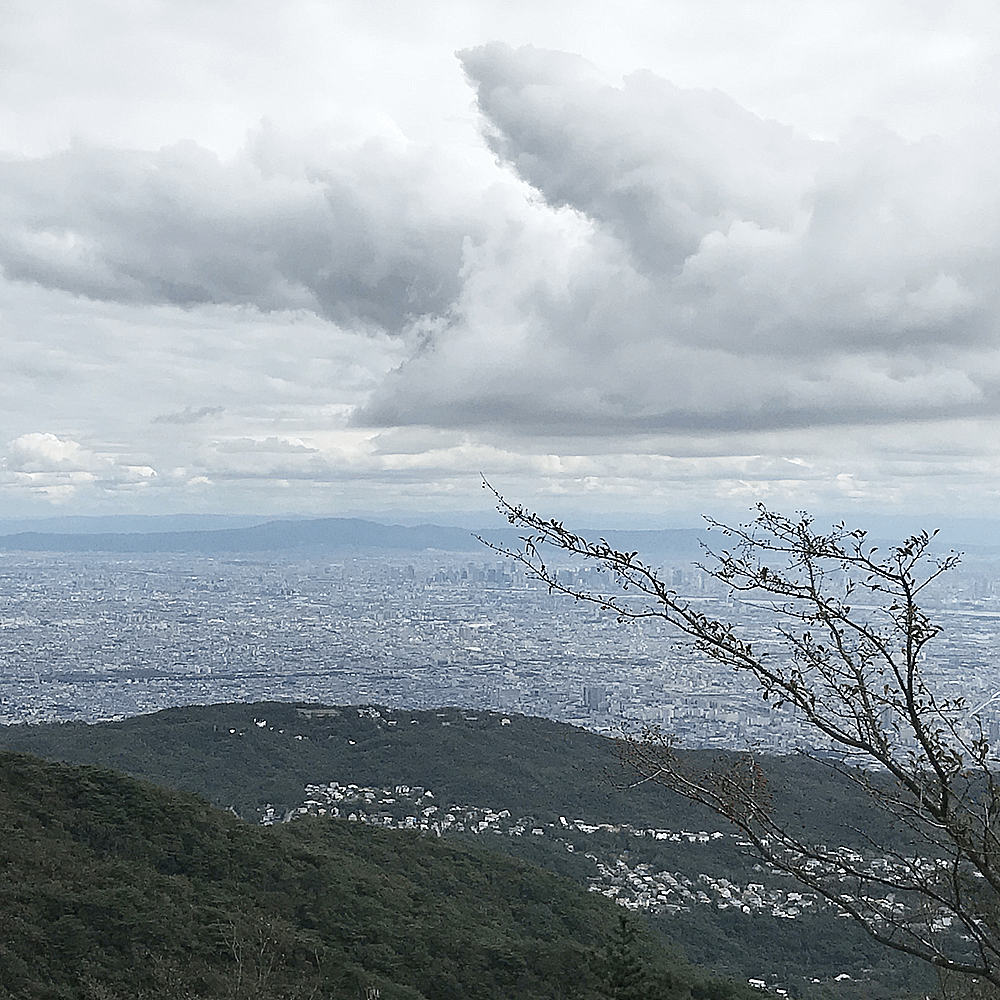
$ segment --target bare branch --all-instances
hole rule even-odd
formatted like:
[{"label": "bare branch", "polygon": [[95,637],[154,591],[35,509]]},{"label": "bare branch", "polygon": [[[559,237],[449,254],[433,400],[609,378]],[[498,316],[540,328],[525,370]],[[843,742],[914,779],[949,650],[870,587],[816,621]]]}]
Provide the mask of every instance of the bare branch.
[{"label": "bare branch", "polygon": [[[666,621],[712,660],[755,678],[763,698],[790,706],[824,741],[844,755],[834,769],[861,789],[895,826],[905,847],[873,844],[865,855],[816,843],[794,831],[775,810],[765,760],[753,754],[723,759],[706,769],[694,770],[669,735],[653,727],[620,742],[620,754],[635,784],[654,781],[710,808],[736,825],[767,863],[795,878],[854,918],[878,941],[946,970],[1000,986],[1000,788],[991,769],[990,747],[980,728],[970,736],[968,707],[931,691],[920,664],[941,628],[918,603],[933,583],[960,563],[960,554],[931,555],[934,533],[918,532],[881,552],[863,532],[839,524],[821,532],[807,513],[789,517],[759,505],[752,521],[735,527],[707,518],[707,528],[722,536],[719,550],[705,546],[698,567],[730,592],[769,609],[784,651],[758,650],[733,622],[715,619],[679,596],[637,552],[617,551],[603,538],[593,541],[508,501],[484,480],[506,521],[524,531],[518,548],[484,543],[519,564],[552,591],[595,604],[624,622],[651,619]],[[564,582],[546,561],[547,551],[590,561],[607,574],[608,587],[590,591]]]}]

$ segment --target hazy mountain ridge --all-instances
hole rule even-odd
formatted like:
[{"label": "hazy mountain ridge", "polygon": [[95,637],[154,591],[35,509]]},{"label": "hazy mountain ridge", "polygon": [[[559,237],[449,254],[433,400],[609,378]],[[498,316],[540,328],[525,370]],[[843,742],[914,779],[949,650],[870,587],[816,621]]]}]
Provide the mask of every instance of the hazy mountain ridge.
[{"label": "hazy mountain ridge", "polygon": [[201,531],[248,527],[274,520],[298,520],[298,515],[207,514],[179,513],[175,514],[68,514],[43,517],[0,517],[0,536],[4,536],[32,532],[45,535],[94,534],[116,534],[182,531]]},{"label": "hazy mountain ridge", "polygon": [[[281,518],[196,515],[152,515],[143,517],[79,517],[0,521],[0,552],[213,553],[299,552],[311,549],[319,553],[379,554],[436,551],[488,554],[481,537],[501,547],[519,548],[522,531],[499,524],[471,528],[435,523],[387,523],[356,517],[285,517]],[[694,562],[704,557],[703,543],[714,549],[726,547],[721,533],[709,534],[705,528],[575,528],[584,537],[595,541],[603,538],[617,550],[637,552],[642,560],[654,563],[663,556]],[[970,558],[995,559],[1000,551],[1000,521],[947,519],[940,533],[941,544],[961,549]],[[870,539],[882,545],[897,544],[906,533],[939,523],[941,519],[881,518],[871,519]],[[50,523],[62,530],[42,530]],[[119,530],[105,530],[109,523]]]},{"label": "hazy mountain ridge", "polygon": [[[462,528],[437,524],[405,525],[385,524],[358,518],[321,518],[317,519],[271,520],[251,526],[196,530],[148,530],[121,532],[91,531],[61,532],[21,531],[11,534],[0,534],[0,551],[101,552],[143,553],[168,552],[260,552],[311,549],[326,552],[399,552],[435,550],[484,554],[488,551],[477,536],[481,535],[500,545],[518,546],[519,533],[512,528],[494,527],[477,532]],[[624,531],[593,531],[593,537],[605,537],[615,547],[655,554],[667,552],[696,556],[699,551],[697,540],[700,532],[694,529]]]},{"label": "hazy mountain ridge", "polygon": [[289,521],[277,520],[249,527],[208,530],[117,533],[57,534],[26,532],[0,537],[0,548],[9,551],[90,551],[146,553],[151,552],[256,552],[311,548],[326,550],[382,550],[413,551],[429,549],[468,551],[476,549],[481,544],[465,530],[433,525],[410,527],[384,525],[360,519],[326,519]]}]

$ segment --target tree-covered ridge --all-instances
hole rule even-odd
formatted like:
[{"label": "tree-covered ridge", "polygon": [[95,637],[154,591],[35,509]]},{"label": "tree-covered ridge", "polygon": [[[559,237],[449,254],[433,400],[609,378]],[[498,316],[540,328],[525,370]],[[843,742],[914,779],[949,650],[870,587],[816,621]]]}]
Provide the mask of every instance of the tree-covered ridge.
[{"label": "tree-covered ridge", "polygon": [[[854,977],[858,997],[895,996],[917,988],[919,974],[897,959],[887,962],[879,949],[842,920],[808,912],[793,920],[776,918],[799,886],[774,883],[712,814],[652,784],[624,789],[615,741],[569,726],[537,718],[453,709],[420,711],[362,706],[331,707],[262,703],[185,707],[101,725],[67,724],[0,728],[0,743],[50,758],[109,766],[202,794],[224,809],[233,806],[249,821],[265,816],[269,803],[278,819],[309,797],[305,786],[335,782],[373,788],[403,786],[432,788],[437,804],[464,803],[498,813],[507,809],[515,820],[528,816],[546,835],[488,836],[484,845],[529,861],[604,891],[620,884],[622,899],[667,896],[650,910],[655,923],[696,962],[742,978],[753,976],[816,993],[812,978],[828,982],[847,972]],[[768,759],[778,809],[823,825],[830,844],[863,844],[866,832],[883,836],[884,820],[864,797],[824,766],[800,757]],[[657,840],[652,831],[726,832],[724,837]],[[717,907],[726,897],[718,888],[729,888],[752,913]],[[755,883],[765,883],[759,905],[747,895]],[[681,890],[673,893],[663,871],[677,877]],[[613,827],[585,833],[576,822]],[[846,979],[834,995],[849,995]],[[381,804],[371,818],[387,811]],[[671,911],[676,900],[684,912]]]},{"label": "tree-covered ridge", "polygon": [[[553,875],[468,844],[329,820],[310,820],[269,828],[244,823],[192,795],[160,789],[107,770],[51,764],[25,755],[2,753],[0,759],[0,906],[5,922],[0,944],[0,977],[9,996],[34,998],[197,997],[357,997],[376,987],[384,998],[604,997],[600,957],[615,938],[618,908]],[[742,996],[746,991],[708,982],[678,961],[668,962],[648,939],[640,942],[651,997]]]},{"label": "tree-covered ridge", "polygon": [[[651,783],[628,789],[614,740],[566,724],[513,714],[453,709],[414,710],[361,706],[326,707],[271,703],[188,706],[102,724],[68,723],[0,727],[0,746],[56,760],[110,767],[171,787],[196,792],[222,808],[232,807],[248,821],[261,817],[268,803],[280,812],[300,805],[306,784],[334,780],[377,786],[392,784],[427,785],[443,800],[490,805],[555,823],[560,815],[653,828],[667,825],[699,830],[719,825],[713,813]],[[788,813],[808,811],[811,823],[821,823],[830,843],[865,843],[857,831],[882,834],[885,824],[863,796],[827,768],[800,756],[768,758],[777,808]],[[693,751],[692,759],[710,760],[718,755],[713,751]]]}]

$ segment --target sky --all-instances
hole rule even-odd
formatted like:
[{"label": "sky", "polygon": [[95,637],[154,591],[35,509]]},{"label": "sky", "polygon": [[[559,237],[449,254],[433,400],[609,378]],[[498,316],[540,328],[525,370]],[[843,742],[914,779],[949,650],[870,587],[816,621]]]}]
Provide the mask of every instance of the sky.
[{"label": "sky", "polygon": [[426,512],[438,520],[492,508],[481,475],[511,499],[556,517],[668,525],[699,516],[736,517],[756,504],[857,519],[872,514],[1000,518],[1000,9],[993,0],[670,0],[607,2],[318,0],[6,0],[0,47],[0,517],[191,512],[325,515]]}]

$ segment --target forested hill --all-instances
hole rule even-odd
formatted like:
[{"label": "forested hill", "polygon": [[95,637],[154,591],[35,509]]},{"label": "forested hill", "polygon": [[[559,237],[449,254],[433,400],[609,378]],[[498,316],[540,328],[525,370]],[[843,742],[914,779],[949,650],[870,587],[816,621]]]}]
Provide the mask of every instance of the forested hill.
[{"label": "forested hill", "polygon": [[[711,813],[651,783],[628,789],[629,776],[621,768],[614,740],[566,724],[515,714],[449,709],[423,711],[352,706],[331,707],[272,703],[236,703],[168,709],[153,714],[98,724],[68,723],[0,727],[0,746],[55,760],[111,767],[167,786],[195,792],[253,822],[270,803],[279,813],[302,802],[305,784],[335,780],[373,786],[408,784],[431,788],[439,800],[475,803],[537,816],[540,821],[555,821],[560,815],[646,827],[670,826],[699,830],[720,825]],[[799,756],[768,758],[767,768],[778,811],[808,813],[810,821],[829,842],[853,843],[860,829],[873,836],[889,836],[882,817],[872,813],[868,800],[827,767]],[[712,762],[717,752],[691,752],[692,761]]]},{"label": "forested hill", "polygon": [[[166,791],[107,770],[51,764],[23,755],[0,753],[0,991],[6,996],[39,1000],[115,1000],[127,998],[344,998],[378,995],[385,1000],[459,1000],[503,997],[600,999],[609,970],[601,961],[617,931],[618,907],[555,876],[469,845],[344,822],[307,820],[268,828],[246,824],[189,794]],[[644,959],[648,995],[666,998],[743,997],[747,990],[707,981],[688,966],[670,960],[648,937],[633,948],[633,959]]]},{"label": "forested hill", "polygon": [[[111,723],[0,727],[0,746],[52,759],[109,767],[199,794],[255,823],[270,804],[278,818],[310,797],[306,785],[358,785],[357,795],[372,822],[406,814],[397,785],[431,791],[440,817],[476,806],[478,818],[508,810],[512,821],[527,817],[522,836],[476,835],[468,824],[457,835],[576,879],[581,886],[634,894],[633,904],[643,906],[641,896],[664,891],[668,872],[682,906],[647,908],[652,924],[696,962],[728,977],[762,977],[798,996],[861,1000],[915,995],[926,986],[922,970],[873,944],[853,924],[818,906],[789,920],[789,893],[800,888],[760,868],[722,821],[650,782],[629,789],[612,740],[566,725],[538,718],[454,709],[415,711],[367,705],[334,707],[277,703],[189,706]],[[764,761],[777,815],[823,841],[868,849],[871,841],[892,844],[890,825],[853,787],[824,765],[795,756]],[[757,900],[749,913],[731,904],[734,891]],[[692,766],[713,764],[716,752],[692,753]],[[276,828],[295,828],[302,819]]]}]

